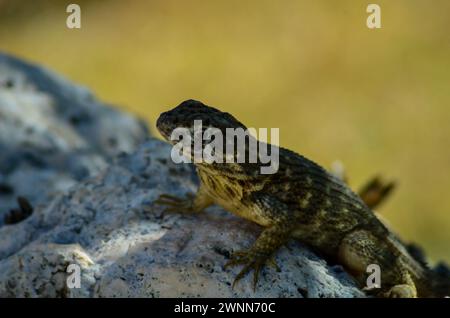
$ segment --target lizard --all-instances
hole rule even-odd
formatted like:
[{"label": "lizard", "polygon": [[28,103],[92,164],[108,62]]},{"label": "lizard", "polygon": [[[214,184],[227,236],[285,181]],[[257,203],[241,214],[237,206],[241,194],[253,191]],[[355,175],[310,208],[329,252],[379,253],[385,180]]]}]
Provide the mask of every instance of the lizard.
[{"label": "lizard", "polygon": [[[212,204],[217,204],[236,215],[260,225],[263,230],[252,246],[246,250],[233,252],[224,268],[241,265],[242,269],[236,276],[232,286],[253,270],[253,286],[256,288],[261,270],[267,265],[272,265],[279,270],[275,258],[276,252],[290,240],[295,238],[340,264],[364,287],[366,280],[366,269],[369,264],[378,264],[381,270],[381,286],[377,290],[376,296],[398,298],[433,297],[444,296],[433,289],[433,279],[431,271],[411,256],[396,234],[386,227],[367,204],[341,180],[313,161],[288,149],[276,146],[279,151],[279,167],[275,174],[260,174],[261,162],[251,163],[228,162],[224,163],[200,161],[194,161],[200,182],[197,193],[181,198],[164,193],[157,198],[156,204],[165,205],[168,212],[199,213]],[[220,129],[225,137],[227,128],[238,128],[247,129],[247,127],[230,114],[195,100],[186,100],[176,107],[161,114],[157,120],[156,125],[163,138],[174,145],[177,141],[171,139],[171,134],[175,128],[186,128],[193,137],[195,120],[202,120],[202,131],[211,128]],[[445,293],[450,289],[446,284]],[[233,155],[238,156],[236,148]],[[204,140],[201,147],[206,147]]]}]

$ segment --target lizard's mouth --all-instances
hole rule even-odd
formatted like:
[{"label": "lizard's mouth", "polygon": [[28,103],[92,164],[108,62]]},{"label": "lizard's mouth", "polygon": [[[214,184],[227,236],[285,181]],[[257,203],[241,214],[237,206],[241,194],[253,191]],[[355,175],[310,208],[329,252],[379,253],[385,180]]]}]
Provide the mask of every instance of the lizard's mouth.
[{"label": "lizard's mouth", "polygon": [[165,132],[164,130],[158,129],[158,130],[162,136],[166,141],[171,142],[170,137],[169,139],[170,135]]}]

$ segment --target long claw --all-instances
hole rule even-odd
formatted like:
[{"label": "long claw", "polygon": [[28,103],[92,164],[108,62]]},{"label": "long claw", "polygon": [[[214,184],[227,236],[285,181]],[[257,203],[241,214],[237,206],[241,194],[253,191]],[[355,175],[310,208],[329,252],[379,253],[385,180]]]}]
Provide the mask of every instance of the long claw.
[{"label": "long claw", "polygon": [[232,256],[230,260],[224,265],[224,268],[229,268],[227,267],[243,264],[244,266],[234,279],[232,286],[233,290],[238,281],[240,280],[252,270],[254,271],[253,280],[253,288],[255,292],[259,277],[260,273],[262,269],[266,263],[273,266],[278,270],[280,270],[276,263],[274,259],[270,258],[270,256],[256,252],[249,250],[251,251],[245,251],[235,252]]},{"label": "long claw", "polygon": [[190,194],[186,194],[186,198],[179,198],[179,197],[168,194],[162,194],[154,201],[157,202],[179,202],[181,203],[187,200],[193,199],[191,198],[194,197]]},{"label": "long claw", "polygon": [[253,290],[256,291],[256,287],[258,282],[259,276],[259,274],[263,266],[263,264],[259,262],[255,265],[253,279]]},{"label": "long claw", "polygon": [[248,264],[244,266],[244,267],[235,278],[233,282],[232,286],[233,290],[237,282],[243,278],[251,269],[251,264]]},{"label": "long claw", "polygon": [[245,253],[240,251],[241,252],[237,252],[233,253],[232,257],[224,266],[225,270],[226,269],[229,267],[234,266],[245,263],[244,256],[245,258]]},{"label": "long claw", "polygon": [[267,260],[269,261],[267,261],[268,265],[274,268],[277,272],[281,272],[281,269],[277,263],[274,257],[271,258]]},{"label": "long claw", "polygon": [[193,206],[193,200],[194,196],[190,194],[186,194],[186,198],[179,198],[175,196],[167,194],[161,194],[154,202],[155,204],[168,206],[162,213],[172,213],[176,212],[183,213],[194,213]]}]

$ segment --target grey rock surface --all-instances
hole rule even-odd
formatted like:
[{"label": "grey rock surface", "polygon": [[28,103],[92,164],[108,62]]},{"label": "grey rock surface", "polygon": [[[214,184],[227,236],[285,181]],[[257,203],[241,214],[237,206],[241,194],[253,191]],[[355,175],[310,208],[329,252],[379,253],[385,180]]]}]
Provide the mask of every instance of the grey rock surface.
[{"label": "grey rock surface", "polygon": [[148,137],[148,130],[143,122],[132,116],[121,112],[97,100],[86,88],[72,83],[52,72],[39,66],[30,64],[8,55],[0,53],[0,224],[2,226],[5,213],[17,206],[16,200],[17,196],[24,196],[34,205],[46,202],[57,193],[62,193],[74,184],[104,169],[114,156],[122,152],[131,152]]},{"label": "grey rock surface", "polygon": [[[190,165],[176,165],[170,159],[170,146],[158,140],[150,140],[142,145],[136,153],[118,157],[115,163],[99,174],[72,187],[66,195],[56,197],[47,205],[36,210],[31,217],[18,224],[0,227],[0,296],[79,297],[251,297],[357,297],[364,296],[349,276],[338,266],[330,266],[300,243],[292,242],[288,248],[282,248],[276,257],[282,272],[265,268],[256,292],[253,291],[251,276],[245,278],[233,290],[230,286],[239,268],[224,270],[223,266],[232,252],[250,246],[260,231],[259,227],[236,217],[217,207],[209,208],[206,213],[190,216],[162,213],[162,208],[152,203],[162,192],[180,196],[196,191],[197,183],[194,171]],[[64,282],[68,275],[64,269],[73,262],[81,267],[81,289],[68,289]]]},{"label": "grey rock surface", "polygon": [[[301,297],[364,297],[351,278],[338,266],[331,266],[300,243],[292,242],[278,252],[277,260],[282,272],[269,268],[263,270],[256,292],[253,291],[251,275],[243,279],[233,290],[230,286],[240,267],[224,270],[224,265],[232,252],[249,247],[261,230],[258,226],[236,217],[216,206],[211,207],[203,214],[192,216],[162,213],[163,208],[152,203],[162,192],[180,196],[196,191],[198,183],[193,166],[185,164],[177,165],[170,160],[170,145],[152,138],[142,143],[148,136],[145,126],[138,120],[105,106],[94,99],[88,91],[38,67],[31,66],[8,56],[0,55],[0,182],[13,190],[0,194],[0,211],[12,204],[9,199],[19,194],[30,197],[36,205],[31,216],[16,224],[0,224],[0,297]],[[67,272],[75,264],[80,270],[80,288],[69,288],[76,272]]]}]

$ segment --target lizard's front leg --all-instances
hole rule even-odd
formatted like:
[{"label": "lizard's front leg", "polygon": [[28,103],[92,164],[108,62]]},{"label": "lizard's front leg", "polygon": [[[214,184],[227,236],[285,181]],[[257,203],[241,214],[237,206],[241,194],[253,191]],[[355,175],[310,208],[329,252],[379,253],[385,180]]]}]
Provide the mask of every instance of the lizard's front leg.
[{"label": "lizard's front leg", "polygon": [[198,191],[195,195],[187,194],[185,198],[181,198],[171,195],[167,194],[163,194],[158,197],[154,202],[154,203],[167,206],[163,213],[169,213],[173,212],[187,214],[193,214],[202,212],[203,210],[214,203],[210,196],[206,192],[203,184],[200,184]]},{"label": "lizard's front leg", "polygon": [[253,287],[255,290],[259,278],[259,274],[264,265],[268,264],[274,266],[278,271],[280,270],[274,258],[274,254],[280,247],[286,243],[289,238],[290,231],[287,226],[280,224],[276,224],[264,230],[250,249],[243,251],[234,252],[230,260],[225,266],[226,267],[238,265],[244,265],[243,268],[235,278],[233,284],[233,289],[237,282],[252,270],[254,270],[253,283]]}]

